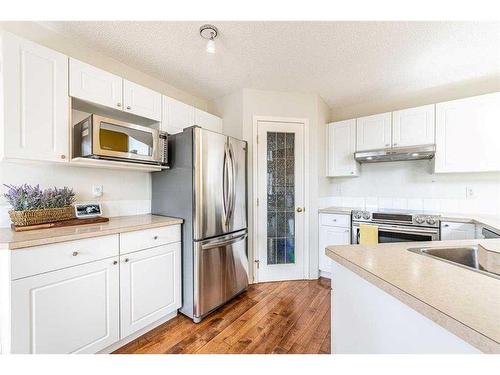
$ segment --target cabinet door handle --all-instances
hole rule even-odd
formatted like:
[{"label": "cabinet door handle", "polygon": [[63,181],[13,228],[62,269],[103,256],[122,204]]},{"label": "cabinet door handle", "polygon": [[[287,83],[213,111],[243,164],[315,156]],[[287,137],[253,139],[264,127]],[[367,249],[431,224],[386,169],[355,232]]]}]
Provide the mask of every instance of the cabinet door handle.
[{"label": "cabinet door handle", "polygon": [[117,103],[116,105],[117,107],[121,107],[121,103]]},{"label": "cabinet door handle", "polygon": [[66,160],[66,155],[63,154],[59,157],[64,160],[65,158]]},{"label": "cabinet door handle", "polygon": [[152,238],[155,240],[159,239],[158,238],[158,236],[156,235]]},{"label": "cabinet door handle", "polygon": [[77,256],[79,254],[78,251],[74,251],[72,254],[72,256]]},{"label": "cabinet door handle", "polygon": [[124,260],[125,262],[129,262],[129,258],[125,258]]},{"label": "cabinet door handle", "polygon": [[119,264],[117,263],[119,262],[115,260],[114,262],[113,260],[113,265]]},{"label": "cabinet door handle", "polygon": [[131,108],[131,106],[127,106],[126,109],[130,110]]},{"label": "cabinet door handle", "polygon": [[443,224],[444,227],[449,227],[449,224]]},{"label": "cabinet door handle", "polygon": [[390,144],[385,144],[385,148],[386,147],[390,146]]},{"label": "cabinet door handle", "polygon": [[399,144],[397,143],[393,143],[394,146],[397,146]]}]

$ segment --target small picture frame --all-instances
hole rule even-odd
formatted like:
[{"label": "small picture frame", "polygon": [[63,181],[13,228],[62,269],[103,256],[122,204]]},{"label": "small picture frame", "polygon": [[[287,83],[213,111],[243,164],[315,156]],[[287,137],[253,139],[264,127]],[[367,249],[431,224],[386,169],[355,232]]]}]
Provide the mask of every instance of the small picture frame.
[{"label": "small picture frame", "polygon": [[102,211],[101,204],[99,203],[78,203],[76,204],[75,205],[75,213],[77,218],[81,219],[86,218],[90,218],[102,216]]}]

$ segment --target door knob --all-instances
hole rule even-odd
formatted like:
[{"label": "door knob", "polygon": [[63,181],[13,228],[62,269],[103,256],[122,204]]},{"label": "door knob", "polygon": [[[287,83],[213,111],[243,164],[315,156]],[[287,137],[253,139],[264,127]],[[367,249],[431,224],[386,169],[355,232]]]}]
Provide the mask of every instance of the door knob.
[{"label": "door knob", "polygon": [[301,211],[302,213],[304,209],[300,207],[297,207],[296,211],[300,213]]}]

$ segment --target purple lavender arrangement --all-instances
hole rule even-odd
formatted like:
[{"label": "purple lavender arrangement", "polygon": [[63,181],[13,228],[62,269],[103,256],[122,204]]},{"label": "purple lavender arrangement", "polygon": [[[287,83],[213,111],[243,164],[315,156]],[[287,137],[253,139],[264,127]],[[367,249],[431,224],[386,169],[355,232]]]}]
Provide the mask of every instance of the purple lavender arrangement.
[{"label": "purple lavender arrangement", "polygon": [[59,188],[55,187],[42,190],[39,185],[33,186],[26,184],[18,186],[4,184],[8,189],[7,193],[3,194],[11,206],[14,211],[22,211],[43,209],[58,208],[69,206],[75,202],[75,194],[72,189],[67,187]]}]

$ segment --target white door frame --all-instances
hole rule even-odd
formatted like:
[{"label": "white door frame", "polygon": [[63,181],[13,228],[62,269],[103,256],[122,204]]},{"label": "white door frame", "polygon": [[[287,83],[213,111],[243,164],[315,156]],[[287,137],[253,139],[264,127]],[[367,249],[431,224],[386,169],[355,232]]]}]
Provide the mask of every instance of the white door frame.
[{"label": "white door frame", "polygon": [[258,259],[258,243],[257,239],[258,231],[258,209],[257,205],[258,191],[258,146],[257,142],[258,126],[258,122],[274,122],[300,124],[304,126],[304,207],[305,211],[304,220],[304,269],[303,274],[304,279],[310,279],[310,252],[309,229],[309,212],[310,208],[309,185],[309,122],[307,118],[295,118],[268,116],[259,116],[253,115],[252,155],[253,170],[252,193],[253,225],[252,236],[253,240],[251,266],[253,277],[253,282],[258,284],[259,280],[257,267],[255,267],[255,259]]}]

